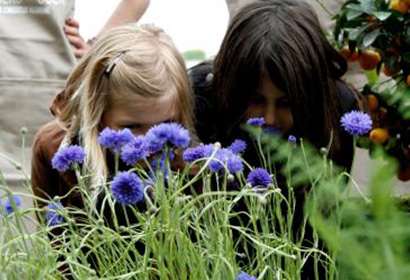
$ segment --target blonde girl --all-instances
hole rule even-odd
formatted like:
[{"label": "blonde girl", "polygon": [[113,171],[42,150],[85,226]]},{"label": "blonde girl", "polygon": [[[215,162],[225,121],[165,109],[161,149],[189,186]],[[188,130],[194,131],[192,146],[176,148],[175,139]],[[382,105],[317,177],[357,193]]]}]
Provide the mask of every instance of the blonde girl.
[{"label": "blonde girl", "polygon": [[[66,195],[76,184],[75,176],[71,171],[59,172],[51,167],[52,156],[63,146],[77,144],[83,147],[86,155],[82,171],[92,176],[86,190],[95,195],[107,179],[110,169],[109,155],[104,153],[98,142],[98,135],[103,128],[108,127],[115,129],[129,128],[135,135],[143,134],[153,125],[167,121],[179,122],[191,131],[193,127],[193,102],[185,65],[182,57],[167,34],[162,30],[153,26],[123,26],[115,29],[100,39],[83,58],[68,79],[66,89],[56,97],[51,106],[52,113],[56,116],[56,120],[47,124],[38,131],[34,142],[32,164],[32,189],[36,196],[47,199]],[[74,192],[62,201],[63,205],[83,206],[81,197]],[[38,201],[40,207],[45,205]]]}]

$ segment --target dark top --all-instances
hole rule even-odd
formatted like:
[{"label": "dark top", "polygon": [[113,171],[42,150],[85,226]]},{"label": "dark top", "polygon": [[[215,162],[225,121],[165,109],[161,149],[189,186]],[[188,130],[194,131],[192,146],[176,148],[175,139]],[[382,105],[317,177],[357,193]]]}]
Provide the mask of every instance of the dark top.
[{"label": "dark top", "polygon": [[[218,116],[218,106],[216,97],[213,90],[212,83],[213,74],[212,73],[212,61],[200,63],[189,70],[189,75],[195,96],[195,110],[196,122],[195,126],[197,134],[200,140],[205,143],[220,141],[217,137],[216,132],[218,123],[223,122]],[[344,168],[345,170],[350,171],[353,160],[353,137],[340,128],[341,146],[342,154],[334,156],[333,160],[336,164]],[[335,81],[339,91],[340,103],[340,115],[350,111],[359,109],[358,103],[356,98],[352,91],[343,83],[339,81]],[[231,142],[235,139],[232,137]]]}]

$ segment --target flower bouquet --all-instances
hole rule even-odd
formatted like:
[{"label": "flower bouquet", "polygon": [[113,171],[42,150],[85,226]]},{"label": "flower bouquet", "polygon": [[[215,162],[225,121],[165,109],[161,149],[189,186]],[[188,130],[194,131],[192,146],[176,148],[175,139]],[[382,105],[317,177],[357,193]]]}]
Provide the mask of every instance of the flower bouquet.
[{"label": "flower bouquet", "polygon": [[360,145],[369,149],[371,154],[375,147],[381,146],[387,153],[398,160],[399,166],[398,178],[404,181],[410,180],[410,0],[349,0],[344,4],[336,18],[336,25],[334,31],[334,37],[342,55],[347,61],[357,63],[364,72],[367,78],[367,82],[362,91],[367,100],[368,106],[373,122],[373,128],[370,132],[368,137],[361,139]]}]

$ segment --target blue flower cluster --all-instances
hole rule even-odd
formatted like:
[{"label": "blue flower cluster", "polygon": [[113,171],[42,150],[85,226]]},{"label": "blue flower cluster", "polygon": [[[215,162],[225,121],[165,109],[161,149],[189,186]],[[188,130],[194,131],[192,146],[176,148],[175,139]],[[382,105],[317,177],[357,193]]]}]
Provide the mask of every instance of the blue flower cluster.
[{"label": "blue flower cluster", "polygon": [[142,183],[139,177],[135,173],[123,172],[119,172],[117,176],[113,180],[111,183],[111,192],[116,201],[117,202],[124,205],[133,205],[137,202],[144,201],[144,191]]},{"label": "blue flower cluster", "polygon": [[143,136],[139,136],[135,138],[131,141],[131,142],[124,146],[121,151],[121,157],[123,161],[127,164],[131,166],[137,164],[135,163],[139,161],[146,158],[148,154],[145,144],[145,137]]},{"label": "blue flower cluster", "polygon": [[352,111],[344,114],[341,119],[341,124],[345,131],[352,135],[362,135],[368,133],[371,129],[373,124],[371,119],[369,115],[366,113],[354,110]]},{"label": "blue flower cluster", "polygon": [[[10,214],[14,212],[12,202],[9,198],[6,198],[5,202],[4,209],[6,213],[6,214]],[[19,209],[22,207],[22,201],[20,197],[16,195],[14,195],[13,197],[12,195],[12,200],[13,200],[18,210]]]},{"label": "blue flower cluster", "polygon": [[[210,163],[208,167],[209,170],[215,172],[225,172],[225,166],[227,167],[230,173],[235,173],[239,172],[243,170],[243,162],[241,157],[228,148],[223,148],[216,151],[214,158]],[[183,160],[186,162],[192,162],[199,159],[203,158],[207,158],[211,156],[216,146],[212,144],[207,145],[202,145],[192,148],[186,149],[183,154]],[[243,149],[237,149],[238,152]]]},{"label": "blue flower cluster", "polygon": [[297,142],[297,138],[293,135],[289,135],[288,140],[288,142],[296,143]]},{"label": "blue flower cluster", "polygon": [[152,154],[158,152],[163,151],[166,145],[170,147],[186,148],[189,144],[190,140],[189,131],[179,124],[175,123],[161,123],[163,124],[156,125],[148,130],[146,134],[146,142],[147,151]]},{"label": "blue flower cluster", "polygon": [[132,141],[134,139],[134,135],[132,133],[129,129],[124,129],[116,131],[107,127],[103,130],[101,132],[99,136],[98,140],[101,146],[108,149],[112,149],[115,153],[118,153],[121,148]]},{"label": "blue flower cluster", "polygon": [[234,173],[241,172],[243,169],[243,165],[242,158],[236,154],[231,151],[230,149],[224,148],[218,150],[215,155],[215,159],[211,161],[208,167],[210,171],[217,172],[224,172],[225,170],[225,164],[228,169],[230,173]]},{"label": "blue flower cluster", "polygon": [[81,147],[77,145],[72,145],[74,146],[69,146],[61,148],[54,156],[52,160],[52,167],[57,170],[61,172],[64,172],[71,168],[73,164],[80,164],[84,161],[85,157],[85,153],[82,147]]},{"label": "blue flower cluster", "polygon": [[246,150],[247,146],[246,142],[240,139],[236,139],[231,145],[227,147],[230,150],[234,153],[236,154],[240,154],[244,152]]},{"label": "blue flower cluster", "polygon": [[255,126],[259,126],[259,127],[265,124],[266,122],[264,118],[263,117],[261,118],[251,118],[247,120],[247,124],[253,125]]},{"label": "blue flower cluster", "polygon": [[59,202],[52,202],[46,206],[47,210],[47,211],[45,218],[46,222],[47,220],[48,225],[53,226],[58,225],[62,223],[64,219],[57,211],[61,210],[63,207],[63,205]]},{"label": "blue flower cluster", "polygon": [[272,183],[272,179],[270,176],[270,175],[265,169],[261,168],[256,168],[253,170],[248,174],[247,181],[249,183],[254,187],[261,186],[265,187],[269,184]]},{"label": "blue flower cluster", "polygon": [[211,144],[206,144],[208,145],[201,145],[193,148],[189,148],[185,150],[182,157],[185,162],[193,162],[199,159],[205,158],[211,156],[215,148],[215,145]]},{"label": "blue flower cluster", "polygon": [[257,278],[246,273],[242,271],[243,272],[241,272],[237,275],[236,280],[257,280]]}]

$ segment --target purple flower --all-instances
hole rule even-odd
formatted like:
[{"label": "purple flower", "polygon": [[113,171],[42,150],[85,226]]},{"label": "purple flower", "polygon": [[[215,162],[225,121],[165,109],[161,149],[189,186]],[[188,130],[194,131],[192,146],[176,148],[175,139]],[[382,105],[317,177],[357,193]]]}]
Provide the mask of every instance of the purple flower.
[{"label": "purple flower", "polygon": [[[13,213],[14,211],[12,201],[11,202],[10,198],[7,198],[5,202],[4,208],[6,213],[9,214]],[[22,201],[20,197],[16,195],[14,195],[13,197],[12,195],[12,200],[13,200],[18,210],[19,209],[22,207]]]},{"label": "purple flower", "polygon": [[121,151],[121,157],[124,162],[128,165],[135,165],[138,161],[143,159],[147,157],[148,155],[148,151],[147,153],[145,142],[146,144],[145,137],[143,136],[139,136],[135,138],[129,143],[124,146]]},{"label": "purple flower", "polygon": [[53,226],[58,225],[62,223],[64,219],[57,211],[63,208],[63,205],[59,202],[51,202],[51,203],[47,205],[47,212],[45,218],[46,222],[47,220],[48,225]]},{"label": "purple flower", "polygon": [[182,156],[183,160],[186,162],[192,162],[199,159],[207,157],[209,157],[212,153],[214,149],[214,145],[212,144],[209,144],[205,145],[201,145],[193,148],[189,148],[185,150]]},{"label": "purple flower", "polygon": [[227,165],[227,167],[230,173],[235,173],[239,172],[243,170],[243,163],[241,158],[230,150],[225,148],[218,150],[215,155],[215,159],[211,161],[208,167],[209,170],[214,172],[225,171],[225,165]]},{"label": "purple flower", "polygon": [[170,145],[171,147],[175,147],[184,148],[188,147],[190,140],[189,131],[179,124],[175,123],[163,123],[153,127],[149,129],[146,135],[147,145],[147,150],[151,153],[156,153],[164,149],[165,145]]},{"label": "purple flower", "polygon": [[266,122],[264,118],[251,118],[247,120],[247,124],[253,125],[255,126],[259,126],[259,127],[265,124]]},{"label": "purple flower", "polygon": [[297,138],[293,135],[289,135],[288,140],[288,142],[296,143],[297,142]]},{"label": "purple flower", "polygon": [[264,186],[264,187],[273,182],[272,181],[272,180],[269,173],[264,169],[262,168],[256,168],[253,170],[248,174],[247,181],[249,183],[253,186],[252,187],[260,186]]},{"label": "purple flower", "polygon": [[134,173],[123,172],[119,172],[117,176],[113,180],[111,183],[111,192],[116,201],[117,202],[124,205],[133,205],[137,202],[144,200],[143,188],[142,183],[138,176]]},{"label": "purple flower", "polygon": [[102,147],[109,149],[111,149],[116,153],[118,153],[121,148],[130,142],[135,138],[131,131],[128,129],[124,129],[116,131],[107,127],[99,134],[98,140]]},{"label": "purple flower", "polygon": [[52,167],[57,170],[61,172],[65,172],[67,170],[74,164],[80,164],[84,161],[85,155],[83,148],[77,145],[72,145],[74,146],[69,146],[61,148],[54,156],[52,160]]},{"label": "purple flower", "polygon": [[345,131],[352,135],[362,135],[367,133],[371,130],[372,126],[372,121],[369,115],[363,112],[357,111],[352,111],[344,114],[341,119],[341,124]]},{"label": "purple flower", "polygon": [[257,278],[246,273],[242,271],[243,272],[241,272],[237,275],[236,280],[257,280]]},{"label": "purple flower", "polygon": [[242,140],[238,139],[237,139],[227,148],[230,149],[233,153],[238,154],[243,153],[245,150],[247,146],[246,142]]}]

